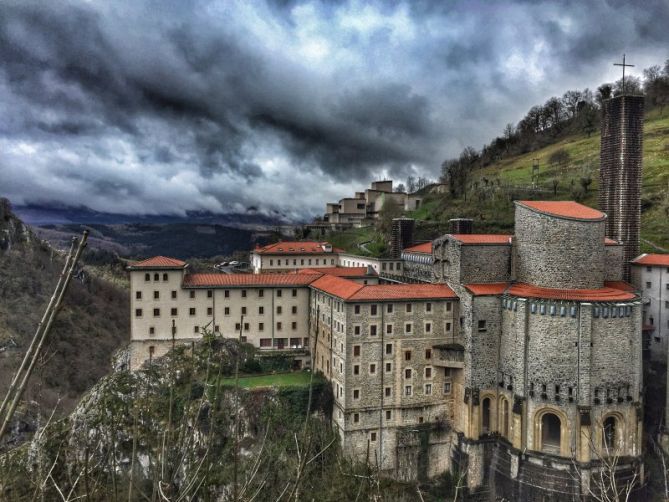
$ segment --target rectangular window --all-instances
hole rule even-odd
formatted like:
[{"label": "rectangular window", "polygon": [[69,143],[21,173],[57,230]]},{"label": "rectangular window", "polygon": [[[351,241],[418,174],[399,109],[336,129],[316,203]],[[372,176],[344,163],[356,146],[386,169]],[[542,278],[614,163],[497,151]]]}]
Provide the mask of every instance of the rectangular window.
[{"label": "rectangular window", "polygon": [[411,313],[412,311],[412,305],[411,303],[407,303],[406,306],[406,311],[407,313]]},{"label": "rectangular window", "polygon": [[404,374],[405,372],[405,379],[411,379],[412,377],[412,369],[408,368],[406,368]]},{"label": "rectangular window", "polygon": [[385,369],[386,373],[388,373],[392,372],[392,363],[390,362],[386,362],[385,365]]},{"label": "rectangular window", "polygon": [[387,343],[385,348],[385,352],[387,355],[391,355],[392,354],[393,344],[391,343]]},{"label": "rectangular window", "polygon": [[431,395],[432,393],[432,384],[425,384],[424,387],[424,394],[427,395]]},{"label": "rectangular window", "polygon": [[646,289],[650,289],[652,285],[651,282],[646,282]]},{"label": "rectangular window", "polygon": [[292,297],[297,297],[297,289],[292,289]]},{"label": "rectangular window", "polygon": [[219,325],[215,325],[214,330],[216,333],[220,332],[220,327]]},{"label": "rectangular window", "polygon": [[431,360],[431,349],[426,349],[425,352],[425,359],[429,360],[430,358]]},{"label": "rectangular window", "polygon": [[425,311],[427,312],[431,312],[432,310],[432,305],[429,301],[425,306]]},{"label": "rectangular window", "polygon": [[486,331],[486,321],[484,320],[479,320],[478,323],[478,330],[479,332]]},{"label": "rectangular window", "polygon": [[207,315],[209,316],[213,315],[213,309],[212,307],[208,307],[207,310]]},{"label": "rectangular window", "polygon": [[151,274],[147,273],[145,275],[145,281],[148,282],[150,281],[150,275]]},{"label": "rectangular window", "polygon": [[392,388],[390,387],[385,387],[385,397],[390,397],[392,394]]},{"label": "rectangular window", "polygon": [[139,309],[135,309],[135,316],[138,317],[142,317],[143,313],[142,309],[140,307]]},{"label": "rectangular window", "polygon": [[393,313],[393,304],[388,304],[386,308],[387,313]]},{"label": "rectangular window", "polygon": [[425,378],[428,379],[432,378],[432,368],[430,367],[426,367],[424,371],[425,373]]},{"label": "rectangular window", "polygon": [[246,315],[247,313],[247,308],[246,306],[242,306],[241,309],[241,313],[242,315]]},{"label": "rectangular window", "polygon": [[276,292],[276,295],[278,298],[282,297],[282,290],[280,289],[279,288]]},{"label": "rectangular window", "polygon": [[163,273],[163,281],[168,281],[168,275],[167,273]]},{"label": "rectangular window", "polygon": [[229,316],[230,314],[230,308],[228,307],[224,307],[224,315]]},{"label": "rectangular window", "polygon": [[378,309],[377,305],[371,305],[370,308],[370,315],[375,316],[377,315],[377,311]]},{"label": "rectangular window", "polygon": [[354,389],[353,392],[353,398],[354,400],[358,400],[360,397],[360,390],[358,389]]},{"label": "rectangular window", "polygon": [[452,326],[450,322],[447,322],[446,325],[446,332],[450,332],[452,328]]},{"label": "rectangular window", "polygon": [[354,335],[360,335],[361,331],[361,327],[359,325],[355,325],[354,328]]},{"label": "rectangular window", "polygon": [[370,325],[370,336],[376,336],[377,334],[377,326],[375,325]]},{"label": "rectangular window", "polygon": [[177,316],[177,308],[171,308],[171,316]]},{"label": "rectangular window", "polygon": [[425,326],[425,332],[427,333],[431,333],[431,323],[426,323]]},{"label": "rectangular window", "polygon": [[360,305],[355,305],[354,308],[354,313],[356,314],[360,314]]},{"label": "rectangular window", "polygon": [[410,385],[406,385],[405,388],[405,396],[411,396],[412,394],[412,386]]},{"label": "rectangular window", "polygon": [[353,366],[353,374],[355,375],[359,375],[359,372],[360,366],[356,364],[356,365]]},{"label": "rectangular window", "polygon": [[291,324],[291,329],[293,330],[297,330],[297,322],[293,321]]},{"label": "rectangular window", "polygon": [[271,338],[261,338],[260,341],[260,347],[265,348],[271,347]]},{"label": "rectangular window", "polygon": [[376,364],[373,363],[369,365],[369,371],[370,375],[372,375],[376,373]]},{"label": "rectangular window", "polygon": [[194,333],[199,333],[199,326],[195,325],[197,326],[194,326]]},{"label": "rectangular window", "polygon": [[262,289],[258,290],[258,297],[264,297],[264,291],[265,290]]},{"label": "rectangular window", "polygon": [[213,291],[211,290],[207,290],[207,298],[212,298],[213,296]]},{"label": "rectangular window", "polygon": [[247,297],[247,291],[244,289],[242,289],[241,292],[241,297],[243,298]]},{"label": "rectangular window", "polygon": [[172,290],[171,293],[171,298],[173,299],[177,299],[177,292],[176,290]]},{"label": "rectangular window", "polygon": [[236,331],[240,331],[241,327],[241,324],[239,323],[235,323],[235,329]]},{"label": "rectangular window", "polygon": [[282,306],[277,306],[276,311],[277,314],[282,314]]},{"label": "rectangular window", "polygon": [[196,314],[196,308],[191,308],[193,307],[189,308],[189,315],[191,316],[195,316]]},{"label": "rectangular window", "polygon": [[159,317],[160,315],[160,310],[159,308],[155,308],[154,307],[153,312],[154,317]]},{"label": "rectangular window", "polygon": [[263,331],[264,329],[264,323],[260,322],[258,325],[258,329],[259,331]]},{"label": "rectangular window", "polygon": [[264,315],[264,306],[259,306],[258,309],[258,314],[260,315]]},{"label": "rectangular window", "polygon": [[385,416],[386,418],[386,420],[391,420],[392,416],[392,414],[391,410],[386,410]]},{"label": "rectangular window", "polygon": [[375,442],[377,439],[377,433],[375,432],[371,432],[370,435],[370,440],[371,442]]},{"label": "rectangular window", "polygon": [[292,306],[291,312],[293,313],[291,314],[297,314],[297,306]]},{"label": "rectangular window", "polygon": [[452,309],[452,304],[451,302],[447,302],[446,305],[446,311],[450,312]]},{"label": "rectangular window", "polygon": [[358,413],[354,413],[353,416],[353,422],[355,423],[359,423],[359,415]]},{"label": "rectangular window", "polygon": [[141,291],[137,291],[135,296],[137,300],[141,300],[142,298],[142,293]]},{"label": "rectangular window", "polygon": [[249,327],[249,323],[244,323],[244,331],[249,331],[250,325]]},{"label": "rectangular window", "polygon": [[406,350],[404,356],[405,361],[410,361],[411,359],[411,352],[410,350]]},{"label": "rectangular window", "polygon": [[445,382],[444,385],[443,390],[444,388],[443,393],[446,395],[451,393],[451,383],[449,382]]},{"label": "rectangular window", "polygon": [[393,330],[393,325],[391,324],[386,324],[386,333],[388,334],[392,334]]},{"label": "rectangular window", "polygon": [[228,290],[224,290],[224,296],[225,298],[229,298],[230,296],[230,291]]},{"label": "rectangular window", "polygon": [[153,296],[154,299],[159,299],[160,297],[160,292],[158,291],[154,291]]},{"label": "rectangular window", "polygon": [[359,345],[354,345],[353,348],[353,356],[358,357],[356,356],[360,356],[361,346]]},{"label": "rectangular window", "polygon": [[406,334],[410,334],[412,331],[412,324],[410,323],[406,323],[405,326],[405,332]]},{"label": "rectangular window", "polygon": [[282,323],[277,321],[276,326],[277,331],[281,331],[282,329]]}]

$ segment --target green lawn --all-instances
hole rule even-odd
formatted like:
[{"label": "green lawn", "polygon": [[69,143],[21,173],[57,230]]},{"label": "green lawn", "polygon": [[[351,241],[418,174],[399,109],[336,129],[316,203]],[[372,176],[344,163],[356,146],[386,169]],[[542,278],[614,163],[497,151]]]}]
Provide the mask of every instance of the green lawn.
[{"label": "green lawn", "polygon": [[[247,388],[253,388],[277,386],[282,387],[301,386],[308,385],[310,381],[310,373],[306,371],[298,371],[300,372],[281,373],[269,375],[249,376],[240,376],[239,381],[240,387]],[[222,379],[223,386],[235,386],[235,377],[229,378]],[[314,382],[318,382],[320,377],[314,375]]]}]

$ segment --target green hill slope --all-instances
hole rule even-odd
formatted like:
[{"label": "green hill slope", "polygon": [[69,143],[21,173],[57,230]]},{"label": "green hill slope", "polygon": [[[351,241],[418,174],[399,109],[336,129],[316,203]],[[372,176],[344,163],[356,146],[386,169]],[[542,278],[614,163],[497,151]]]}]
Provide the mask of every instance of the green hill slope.
[{"label": "green hill slope", "polygon": [[[511,231],[513,227],[513,201],[524,198],[553,200],[572,199],[597,208],[597,192],[599,164],[600,137],[598,130],[589,137],[585,134],[567,137],[541,149],[526,154],[508,157],[472,173],[466,197],[456,199],[448,195],[429,194],[420,209],[409,215],[419,220],[417,239],[428,239],[446,231],[448,218],[463,217],[475,218],[475,232],[496,232]],[[659,248],[669,248],[669,109],[661,113],[657,109],[647,115],[644,130],[644,157],[642,191],[642,250],[649,251]],[[591,183],[585,188],[581,181],[591,178]],[[563,162],[556,162],[556,152],[560,152]],[[538,167],[533,184],[533,167],[536,163]]]}]

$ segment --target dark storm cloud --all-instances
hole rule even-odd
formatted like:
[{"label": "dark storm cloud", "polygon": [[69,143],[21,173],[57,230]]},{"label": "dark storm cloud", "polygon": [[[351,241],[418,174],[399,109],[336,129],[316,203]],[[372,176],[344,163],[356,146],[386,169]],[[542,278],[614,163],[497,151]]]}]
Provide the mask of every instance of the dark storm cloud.
[{"label": "dark storm cloud", "polygon": [[517,122],[529,107],[569,88],[594,86],[614,75],[609,64],[624,51],[635,54],[640,65],[661,62],[667,51],[669,7],[665,1],[634,2],[416,1],[402,3],[301,1],[239,2],[128,1],[124,2],[4,2],[0,19],[0,105],[5,119],[0,125],[0,191],[20,202],[75,202],[114,212],[181,212],[194,209],[230,211],[257,205],[262,210],[279,209],[297,216],[319,209],[323,200],[343,196],[375,176],[436,175],[441,161],[469,144],[479,146],[498,133],[506,122]]}]

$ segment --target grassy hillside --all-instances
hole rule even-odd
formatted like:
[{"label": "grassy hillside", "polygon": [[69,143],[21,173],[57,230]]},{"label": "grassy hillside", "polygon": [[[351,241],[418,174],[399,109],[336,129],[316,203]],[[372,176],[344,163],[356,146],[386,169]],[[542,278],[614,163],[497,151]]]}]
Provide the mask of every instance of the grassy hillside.
[{"label": "grassy hillside", "polygon": [[[513,227],[513,201],[524,198],[553,200],[572,199],[597,208],[600,137],[598,130],[589,137],[584,134],[568,137],[544,148],[526,154],[508,157],[473,173],[466,198],[454,199],[447,195],[429,195],[422,208],[410,214],[419,220],[419,238],[429,238],[445,230],[447,219],[457,217],[472,217],[475,221],[475,232],[511,231]],[[646,117],[644,132],[644,158],[642,192],[642,240],[642,249],[653,250],[649,242],[664,248],[669,248],[669,109],[662,114],[655,110]],[[569,160],[559,163],[550,161],[559,150]],[[581,183],[581,178],[592,180],[586,191]],[[534,185],[532,179],[535,162],[539,166]]]}]

